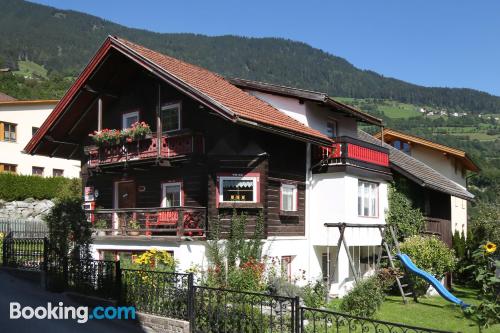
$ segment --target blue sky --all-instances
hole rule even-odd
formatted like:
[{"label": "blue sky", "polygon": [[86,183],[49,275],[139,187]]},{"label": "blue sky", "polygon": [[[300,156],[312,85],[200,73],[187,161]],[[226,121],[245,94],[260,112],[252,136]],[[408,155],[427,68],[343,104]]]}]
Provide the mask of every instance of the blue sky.
[{"label": "blue sky", "polygon": [[210,35],[223,35],[228,34],[257,37],[281,37],[305,42],[328,52],[345,58],[359,68],[373,70],[384,75],[427,86],[467,87],[482,90],[500,96],[500,1],[478,0],[422,0],[416,1],[394,0],[320,0],[299,1],[263,0],[242,1],[232,0],[183,0],[179,1],[149,0],[130,1],[124,0],[34,0],[33,2],[85,12],[128,26],[160,32],[189,32]]}]

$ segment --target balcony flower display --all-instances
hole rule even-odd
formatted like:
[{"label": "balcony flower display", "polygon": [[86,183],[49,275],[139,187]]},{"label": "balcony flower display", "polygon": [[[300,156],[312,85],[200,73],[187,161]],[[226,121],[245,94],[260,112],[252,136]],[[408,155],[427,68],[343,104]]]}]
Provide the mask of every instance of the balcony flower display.
[{"label": "balcony flower display", "polygon": [[120,131],[119,130],[111,129],[104,129],[100,131],[95,131],[89,135],[98,146],[110,145],[119,144],[122,140],[122,136]]},{"label": "balcony flower display", "polygon": [[89,135],[97,146],[109,146],[122,144],[125,142],[131,142],[142,139],[151,134],[152,133],[149,125],[144,122],[137,122],[132,124],[130,128],[122,129],[124,130],[108,129],[104,129],[100,131],[95,131]]},{"label": "balcony flower display", "polygon": [[151,135],[152,132],[149,125],[144,122],[135,122],[135,123],[130,126],[132,127],[122,130],[122,134],[127,142],[133,142],[131,141],[142,139],[149,135]]}]

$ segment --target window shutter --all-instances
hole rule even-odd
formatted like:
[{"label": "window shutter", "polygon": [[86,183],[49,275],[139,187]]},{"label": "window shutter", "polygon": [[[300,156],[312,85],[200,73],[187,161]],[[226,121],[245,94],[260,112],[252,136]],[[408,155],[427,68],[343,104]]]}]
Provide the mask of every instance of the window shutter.
[{"label": "window shutter", "polygon": [[3,172],[4,170],[4,164],[0,164],[0,172]]},{"label": "window shutter", "polygon": [[[0,141],[4,141],[4,123],[0,122]],[[3,170],[3,165],[2,168]]]}]

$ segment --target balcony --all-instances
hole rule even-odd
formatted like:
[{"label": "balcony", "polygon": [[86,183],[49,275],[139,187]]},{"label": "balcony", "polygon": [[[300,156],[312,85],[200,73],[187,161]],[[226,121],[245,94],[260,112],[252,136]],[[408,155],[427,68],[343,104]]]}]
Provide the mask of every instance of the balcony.
[{"label": "balcony", "polygon": [[85,147],[85,151],[88,156],[87,163],[87,167],[93,167],[140,160],[165,158],[169,159],[196,154],[204,154],[204,138],[202,134],[184,133],[175,135],[161,135],[159,141],[156,134],[150,135],[146,138],[121,144],[100,147],[94,146],[89,146]]},{"label": "balcony", "polygon": [[173,239],[177,240],[188,239],[195,239],[199,240],[206,239],[206,207],[191,207],[183,206],[181,207],[157,208],[104,209],[97,209],[93,211],[87,211],[87,217],[94,227],[94,233],[98,239],[107,239],[111,238],[120,239]]},{"label": "balcony", "polygon": [[312,154],[312,164],[317,168],[327,166],[346,165],[350,165],[382,171],[388,171],[389,165],[389,152],[387,148],[369,143],[361,140],[349,137],[338,137],[331,146],[314,147]]}]

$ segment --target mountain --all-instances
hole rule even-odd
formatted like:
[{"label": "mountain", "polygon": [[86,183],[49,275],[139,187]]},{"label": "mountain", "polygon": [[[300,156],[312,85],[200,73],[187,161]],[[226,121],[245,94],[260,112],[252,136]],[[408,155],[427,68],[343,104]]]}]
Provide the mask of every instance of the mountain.
[{"label": "mountain", "polygon": [[19,0],[0,0],[0,67],[8,66],[17,69],[20,61],[42,65],[52,73],[60,73],[64,76],[75,76],[83,67],[108,34],[117,35],[167,54],[204,67],[228,77],[239,77],[322,91],[334,96],[389,99],[420,105],[428,105],[478,113],[500,113],[500,97],[470,89],[429,88],[382,76],[372,71],[360,70],[345,60],[300,42],[276,38],[249,38],[232,36],[209,37],[204,35],[157,33],[123,26],[97,17],[74,11],[67,11]]}]

